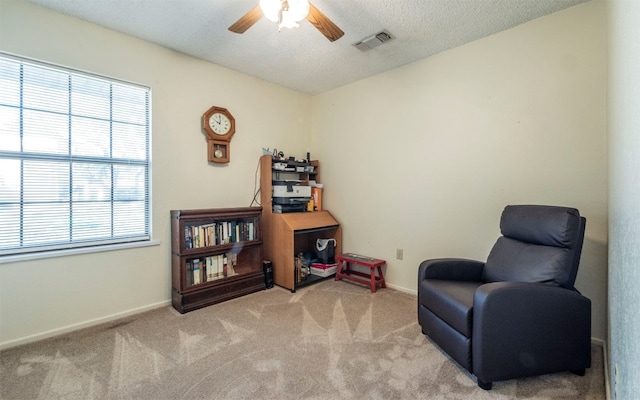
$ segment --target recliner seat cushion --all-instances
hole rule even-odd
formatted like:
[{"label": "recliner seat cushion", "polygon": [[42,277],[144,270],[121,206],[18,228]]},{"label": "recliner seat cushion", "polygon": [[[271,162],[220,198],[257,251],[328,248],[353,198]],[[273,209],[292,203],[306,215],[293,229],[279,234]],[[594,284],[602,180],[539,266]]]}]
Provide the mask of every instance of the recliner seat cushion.
[{"label": "recliner seat cushion", "polygon": [[450,281],[446,280],[425,279],[420,282],[419,295],[419,303],[425,307],[449,325],[462,334],[467,338],[471,337],[473,314],[473,299],[476,289],[484,283],[480,282]]}]

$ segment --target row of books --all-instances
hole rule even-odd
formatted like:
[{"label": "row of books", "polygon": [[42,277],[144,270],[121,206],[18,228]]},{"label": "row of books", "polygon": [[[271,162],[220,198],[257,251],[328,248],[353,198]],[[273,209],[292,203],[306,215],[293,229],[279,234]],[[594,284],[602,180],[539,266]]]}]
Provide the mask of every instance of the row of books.
[{"label": "row of books", "polygon": [[185,249],[198,248],[233,243],[237,242],[254,240],[255,236],[255,225],[253,221],[222,221],[218,222],[199,225],[189,225],[185,226],[185,235],[184,240]]},{"label": "row of books", "polygon": [[193,259],[186,262],[186,266],[187,272],[186,276],[187,280],[187,286],[189,286],[237,275],[234,268],[237,263],[237,254],[233,253],[228,253]]}]

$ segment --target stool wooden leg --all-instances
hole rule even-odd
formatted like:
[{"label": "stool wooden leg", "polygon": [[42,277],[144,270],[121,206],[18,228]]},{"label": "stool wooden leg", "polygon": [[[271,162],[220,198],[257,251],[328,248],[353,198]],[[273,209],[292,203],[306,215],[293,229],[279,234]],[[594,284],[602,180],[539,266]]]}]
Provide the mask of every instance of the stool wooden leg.
[{"label": "stool wooden leg", "polygon": [[376,292],[376,284],[375,273],[375,269],[376,268],[372,267],[370,269],[370,280],[371,292],[374,293]]},{"label": "stool wooden leg", "polygon": [[378,269],[378,273],[382,288],[386,288],[386,284],[382,270],[382,266],[378,266],[377,269]]},{"label": "stool wooden leg", "polygon": [[344,260],[339,260],[337,267],[337,270],[334,279],[334,281],[338,281],[340,279],[341,275],[342,268]]}]

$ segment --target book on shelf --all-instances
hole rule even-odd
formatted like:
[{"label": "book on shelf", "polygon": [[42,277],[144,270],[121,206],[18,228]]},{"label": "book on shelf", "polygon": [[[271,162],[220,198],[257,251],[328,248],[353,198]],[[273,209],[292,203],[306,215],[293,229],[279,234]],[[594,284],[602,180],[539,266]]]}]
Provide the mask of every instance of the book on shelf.
[{"label": "book on shelf", "polygon": [[195,259],[192,261],[193,265],[193,283],[194,285],[202,283],[201,282],[201,278],[200,261],[199,259]]},{"label": "book on shelf", "polygon": [[250,240],[254,240],[254,222],[249,222],[248,225],[248,234],[247,239]]},{"label": "book on shelf", "polygon": [[185,226],[185,249],[189,249],[193,247],[192,236],[192,232],[191,227],[187,226]]},{"label": "book on shelf", "polygon": [[216,264],[215,270],[216,270],[215,274],[217,279],[224,278],[222,262],[222,254],[219,254],[213,257],[215,257],[215,266]]},{"label": "book on shelf", "polygon": [[187,261],[186,264],[186,272],[185,276],[186,280],[186,285],[189,286],[193,285],[193,264],[191,261]]},{"label": "book on shelf", "polygon": [[204,233],[204,245],[206,246],[210,246],[214,244],[215,239],[215,235],[213,231],[214,224],[208,224],[203,227]]},{"label": "book on shelf", "polygon": [[207,258],[206,256],[206,281],[211,281],[215,279],[216,279],[215,273],[213,265],[213,258],[212,256],[208,256]]},{"label": "book on shelf", "polygon": [[222,226],[221,243],[221,244],[225,244],[227,243],[228,233],[228,226],[227,222],[224,222],[220,225]]}]

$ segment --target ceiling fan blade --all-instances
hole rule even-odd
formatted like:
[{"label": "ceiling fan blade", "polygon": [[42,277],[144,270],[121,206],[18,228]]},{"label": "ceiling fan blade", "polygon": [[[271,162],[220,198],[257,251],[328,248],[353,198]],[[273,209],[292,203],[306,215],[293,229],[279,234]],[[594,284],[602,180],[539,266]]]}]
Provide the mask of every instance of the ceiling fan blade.
[{"label": "ceiling fan blade", "polygon": [[332,42],[341,38],[345,33],[337,26],[327,17],[312,4],[309,4],[310,8],[306,19],[318,29],[328,40]]},{"label": "ceiling fan blade", "polygon": [[263,13],[260,6],[256,6],[228,28],[229,31],[240,34],[244,33],[248,29],[256,23],[263,15]]}]

